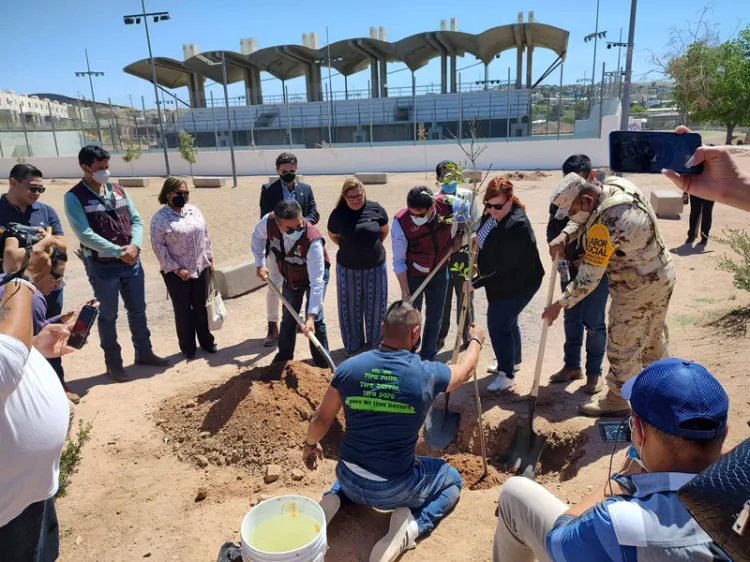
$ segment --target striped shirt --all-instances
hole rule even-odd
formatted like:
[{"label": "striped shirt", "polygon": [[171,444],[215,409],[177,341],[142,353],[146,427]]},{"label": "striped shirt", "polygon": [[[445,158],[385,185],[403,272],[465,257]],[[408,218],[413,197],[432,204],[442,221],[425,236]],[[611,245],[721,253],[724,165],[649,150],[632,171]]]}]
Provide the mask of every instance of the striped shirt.
[{"label": "striped shirt", "polygon": [[490,217],[486,221],[477,232],[477,238],[480,248],[482,248],[486,239],[489,234],[498,224],[496,220]]}]

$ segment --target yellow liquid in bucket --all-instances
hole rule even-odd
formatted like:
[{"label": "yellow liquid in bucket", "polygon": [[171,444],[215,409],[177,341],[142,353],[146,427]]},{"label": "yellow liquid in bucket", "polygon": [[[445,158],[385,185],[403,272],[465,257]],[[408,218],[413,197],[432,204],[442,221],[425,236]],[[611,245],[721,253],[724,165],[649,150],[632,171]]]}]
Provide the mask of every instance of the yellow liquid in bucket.
[{"label": "yellow liquid in bucket", "polygon": [[293,510],[289,513],[283,513],[265,520],[256,527],[251,540],[252,547],[265,552],[274,553],[293,551],[306,545],[312,541],[320,531],[320,525],[313,517]]}]

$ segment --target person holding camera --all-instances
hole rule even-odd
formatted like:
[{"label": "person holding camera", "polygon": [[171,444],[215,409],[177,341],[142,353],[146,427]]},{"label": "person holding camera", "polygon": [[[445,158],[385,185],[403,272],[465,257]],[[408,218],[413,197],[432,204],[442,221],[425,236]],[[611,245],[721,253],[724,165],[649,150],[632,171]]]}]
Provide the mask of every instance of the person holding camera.
[{"label": "person holding camera", "polygon": [[69,404],[58,378],[45,358],[58,357],[74,350],[65,344],[70,334],[68,324],[48,324],[35,336],[32,308],[38,287],[54,285],[55,280],[51,273],[50,251],[55,243],[54,237],[48,236],[30,247],[20,248],[17,238],[6,238],[3,254],[4,292],[0,300],[0,440],[0,558],[5,562],[53,561],[59,556],[59,530],[54,499],[58,489],[60,456],[68,430],[70,411]]},{"label": "person holding camera", "polygon": [[213,258],[212,247],[206,223],[200,210],[194,205],[188,203],[189,191],[186,182],[177,177],[167,177],[157,200],[164,206],[152,217],[150,232],[152,247],[160,265],[161,272],[173,305],[177,335],[181,351],[187,360],[194,360],[196,352],[196,336],[201,348],[209,353],[217,353],[217,347],[209,328],[206,304],[208,297],[210,276],[213,272]]},{"label": "person holding camera", "polygon": [[[39,200],[46,189],[43,183],[43,174],[38,168],[30,164],[24,163],[14,165],[9,174],[9,191],[0,197],[0,226],[7,229],[12,223],[37,229],[39,236],[52,236],[55,241],[55,247],[63,253],[67,252],[67,244],[61,222],[55,209]],[[46,313],[50,319],[61,314],[63,307],[63,290],[64,284],[60,282],[46,297]],[[49,361],[62,383],[68,398],[77,405],[81,397],[71,391],[65,382],[65,375],[61,358],[53,358]]]},{"label": "person holding camera", "polygon": [[514,476],[503,485],[498,502],[498,518],[493,549],[493,561],[498,562],[555,562],[578,561],[683,560],[730,561],[727,557],[693,518],[678,498],[678,489],[720,458],[727,433],[729,399],[721,384],[702,365],[676,357],[655,361],[622,387],[622,396],[630,402],[633,414],[620,424],[624,430],[628,424],[631,430],[631,445],[623,467],[597,486],[591,494],[571,508],[533,480]]},{"label": "person holding camera", "polygon": [[144,274],[140,258],[143,233],[143,222],[127,192],[119,183],[109,183],[109,153],[97,145],[86,145],[78,154],[79,163],[85,177],[65,195],[65,210],[72,229],[81,243],[80,252],[84,261],[86,272],[100,306],[98,325],[101,346],[104,352],[107,374],[118,383],[129,380],[123,365],[120,345],[118,344],[116,323],[120,294],[124,301],[135,351],[135,364],[162,367],[170,365],[169,361],[154,354],[147,325]]}]

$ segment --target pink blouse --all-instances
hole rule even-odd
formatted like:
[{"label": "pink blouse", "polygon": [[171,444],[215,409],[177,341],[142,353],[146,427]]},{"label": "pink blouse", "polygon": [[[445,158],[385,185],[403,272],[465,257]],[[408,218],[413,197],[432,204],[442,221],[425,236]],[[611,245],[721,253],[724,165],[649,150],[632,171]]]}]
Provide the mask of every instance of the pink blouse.
[{"label": "pink blouse", "polygon": [[211,242],[205,221],[199,209],[193,205],[187,203],[180,213],[165,205],[152,217],[150,232],[152,246],[160,264],[160,269],[165,272],[172,272],[182,269],[187,270],[192,278],[197,278],[202,271],[209,266],[213,257]]}]

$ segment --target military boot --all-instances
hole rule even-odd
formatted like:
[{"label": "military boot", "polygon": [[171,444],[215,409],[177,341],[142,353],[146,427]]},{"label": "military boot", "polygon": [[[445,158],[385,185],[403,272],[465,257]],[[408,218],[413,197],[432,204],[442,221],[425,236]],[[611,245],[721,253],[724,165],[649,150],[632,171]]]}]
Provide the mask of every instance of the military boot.
[{"label": "military boot", "polygon": [[580,405],[579,410],[582,414],[592,417],[619,417],[629,415],[631,412],[630,406],[627,400],[609,390],[604,396],[597,399],[592,399],[589,403]]}]

